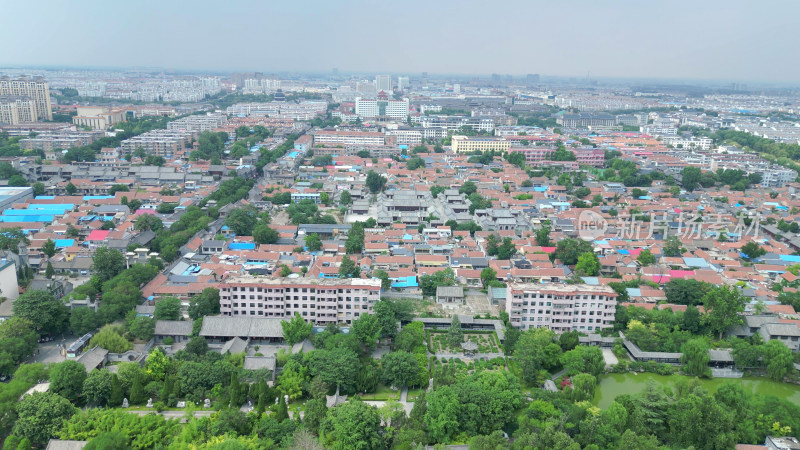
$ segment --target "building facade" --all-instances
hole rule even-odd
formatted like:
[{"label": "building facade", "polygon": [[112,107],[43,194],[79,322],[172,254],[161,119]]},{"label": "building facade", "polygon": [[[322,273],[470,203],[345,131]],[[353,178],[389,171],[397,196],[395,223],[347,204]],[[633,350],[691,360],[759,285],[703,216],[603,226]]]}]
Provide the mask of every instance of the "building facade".
[{"label": "building facade", "polygon": [[81,127],[88,127],[94,130],[104,130],[117,123],[125,121],[126,111],[121,109],[113,109],[102,107],[78,107],[76,116],[72,119],[74,124]]},{"label": "building facade", "polygon": [[282,318],[290,318],[296,313],[301,315],[305,320],[319,326],[324,326],[330,323],[350,324],[363,314],[373,314],[373,305],[380,300],[381,281],[376,279],[319,279],[305,278],[299,279],[283,278],[239,277],[230,279],[220,285],[220,313],[226,316],[248,316]]},{"label": "building facade", "polygon": [[453,152],[458,153],[466,153],[476,151],[485,152],[489,151],[502,152],[508,151],[511,144],[509,140],[486,137],[471,137],[458,135],[456,136],[452,136],[452,141],[451,143]]},{"label": "building facade", "polygon": [[0,96],[7,96],[22,97],[33,101],[37,120],[52,120],[52,109],[48,82],[41,77],[30,78],[26,77],[10,78],[6,76],[0,78]]},{"label": "building facade", "polygon": [[370,99],[357,97],[355,101],[355,114],[363,119],[407,120],[409,109],[409,100],[405,98],[401,100],[397,100],[389,99],[385,92],[381,91],[378,95],[377,99]]},{"label": "building facade", "polygon": [[12,96],[0,96],[0,123],[5,124],[16,125],[21,123],[32,122],[37,119],[37,115],[34,101],[28,98]]},{"label": "building facade", "polygon": [[564,284],[510,283],[506,291],[505,307],[512,325],[523,330],[541,327],[547,327],[559,334],[566,331],[595,332],[613,326],[618,294],[608,286],[602,286],[581,284],[571,285]]}]

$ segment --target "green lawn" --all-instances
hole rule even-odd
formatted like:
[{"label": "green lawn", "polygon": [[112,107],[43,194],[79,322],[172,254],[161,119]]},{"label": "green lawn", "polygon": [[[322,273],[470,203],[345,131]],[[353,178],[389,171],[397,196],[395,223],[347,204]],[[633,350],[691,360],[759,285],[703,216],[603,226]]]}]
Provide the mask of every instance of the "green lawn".
[{"label": "green lawn", "polygon": [[426,391],[426,389],[423,389],[420,388],[416,389],[409,389],[407,397],[407,401],[410,402],[414,402],[422,393]]},{"label": "green lawn", "polygon": [[395,391],[386,386],[380,383],[377,388],[375,393],[371,393],[360,395],[362,400],[377,401],[389,401],[391,400],[398,401],[400,397],[400,391]]}]

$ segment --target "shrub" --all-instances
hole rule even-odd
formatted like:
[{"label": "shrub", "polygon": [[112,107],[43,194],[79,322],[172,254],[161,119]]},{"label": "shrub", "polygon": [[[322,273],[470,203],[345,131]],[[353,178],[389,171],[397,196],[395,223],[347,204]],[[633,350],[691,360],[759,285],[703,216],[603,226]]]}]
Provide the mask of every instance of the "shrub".
[{"label": "shrub", "polygon": [[163,340],[163,344],[166,345],[170,346],[171,345],[174,343],[174,339],[171,337],[167,337]]}]

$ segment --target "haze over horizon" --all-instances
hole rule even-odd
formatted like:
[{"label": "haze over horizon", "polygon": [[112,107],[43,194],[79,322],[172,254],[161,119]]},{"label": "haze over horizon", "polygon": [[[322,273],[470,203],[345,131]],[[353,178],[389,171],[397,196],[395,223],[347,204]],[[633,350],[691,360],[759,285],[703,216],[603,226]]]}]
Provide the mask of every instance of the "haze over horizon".
[{"label": "haze over horizon", "polygon": [[428,2],[413,0],[401,5],[361,1],[329,2],[232,3],[224,5],[206,0],[162,2],[151,0],[122,4],[90,0],[79,4],[47,0],[34,3],[13,2],[3,6],[7,17],[16,18],[0,30],[0,39],[19,44],[7,46],[0,56],[0,65],[23,66],[115,67],[158,67],[175,70],[291,72],[326,72],[338,67],[342,72],[441,73],[455,74],[536,73],[557,76],[584,76],[618,78],[699,79],[789,83],[796,84],[800,61],[794,46],[800,39],[800,31],[794,22],[800,15],[800,3],[722,1],[657,3],[623,0],[611,4],[580,0],[565,5],[541,2],[508,2],[487,4],[476,0]]}]

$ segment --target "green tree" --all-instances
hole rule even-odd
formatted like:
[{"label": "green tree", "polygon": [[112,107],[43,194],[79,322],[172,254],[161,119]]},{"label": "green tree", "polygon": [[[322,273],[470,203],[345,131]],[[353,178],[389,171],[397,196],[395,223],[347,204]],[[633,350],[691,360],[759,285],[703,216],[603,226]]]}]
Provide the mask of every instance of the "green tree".
[{"label": "green tree", "polygon": [[126,266],[124,257],[120,251],[104,247],[100,247],[95,252],[93,259],[93,268],[102,283],[103,282],[109,280],[124,270]]},{"label": "green tree", "polygon": [[515,347],[514,355],[522,372],[522,379],[529,383],[536,384],[539,380],[542,370],[548,370],[558,366],[560,357],[562,352],[560,346],[554,342],[554,333],[547,328],[535,328],[521,333],[520,337]]},{"label": "green tree", "polygon": [[782,381],[786,376],[792,372],[793,368],[793,358],[791,350],[781,341],[773,339],[763,345],[764,355],[767,362],[766,368],[768,377],[775,381]]},{"label": "green tree", "polygon": [[123,332],[121,325],[108,324],[101,328],[99,332],[93,336],[89,344],[93,346],[97,345],[107,350],[112,353],[122,353],[133,348],[133,345],[126,339],[122,336]]},{"label": "green tree", "polygon": [[267,222],[262,221],[257,224],[253,230],[252,234],[253,234],[254,241],[260,244],[273,244],[277,242],[280,237],[279,233],[275,230],[269,226]]},{"label": "green tree", "polygon": [[343,190],[340,195],[340,204],[344,205],[348,205],[352,203],[352,197],[351,193],[347,190]]},{"label": "green tree", "polygon": [[219,314],[220,308],[220,301],[219,290],[215,288],[205,288],[200,295],[197,295],[191,298],[188,310],[189,317],[194,320],[195,320],[208,315],[214,315]]},{"label": "green tree", "polygon": [[436,295],[437,286],[451,286],[455,285],[455,275],[452,269],[448,268],[429,275],[423,275],[419,277],[419,284],[424,296],[432,297]]},{"label": "green tree", "polygon": [[225,220],[225,224],[229,226],[232,231],[238,235],[243,236],[247,236],[252,235],[258,220],[258,210],[254,207],[249,205],[243,207],[237,208],[230,212]]},{"label": "green tree", "polygon": [[186,351],[195,355],[205,355],[208,351],[208,344],[205,338],[198,336],[193,336],[189,341],[186,346]]},{"label": "green tree", "polygon": [[48,258],[52,258],[57,252],[56,246],[54,241],[52,239],[48,238],[42,246],[42,251]]},{"label": "green tree", "polygon": [[471,181],[468,181],[464,183],[459,187],[459,193],[463,194],[467,196],[477,192],[477,187],[475,183]]},{"label": "green tree", "polygon": [[50,261],[48,261],[47,264],[45,273],[45,277],[48,279],[53,279],[51,278],[55,275],[55,271]]},{"label": "green tree", "polygon": [[665,292],[667,301],[674,304],[689,305],[695,305],[700,304],[704,295],[713,287],[711,284],[693,279],[685,279],[677,278],[671,280],[665,284]]},{"label": "green tree", "polygon": [[82,395],[87,405],[92,406],[103,406],[108,402],[111,395],[112,387],[112,374],[106,370],[92,370],[83,382]]},{"label": "green tree", "polygon": [[669,236],[664,242],[662,253],[667,257],[677,257],[681,256],[682,252],[682,246],[680,240],[675,236]]},{"label": "green tree", "polygon": [[375,315],[363,313],[352,323],[351,332],[366,349],[374,349],[377,341],[380,337],[381,331],[381,324]]},{"label": "green tree", "polygon": [[113,407],[118,407],[122,404],[124,397],[124,392],[121,383],[117,374],[112,374],[111,385],[111,389],[109,395],[108,402],[108,406]]},{"label": "green tree", "polygon": [[70,329],[77,335],[82,335],[97,328],[97,315],[93,308],[76,308],[70,314]]},{"label": "green tree", "polygon": [[35,196],[41,196],[45,194],[45,188],[44,184],[40,182],[37,182],[33,184],[34,197]]},{"label": "green tree", "polygon": [[643,266],[649,266],[655,264],[656,260],[655,256],[651,252],[649,249],[642,250],[636,260]]},{"label": "green tree", "polygon": [[340,278],[358,278],[360,274],[360,269],[355,263],[348,255],[343,256],[341,264],[340,264],[338,273]]},{"label": "green tree", "polygon": [[418,361],[415,356],[410,353],[403,351],[397,351],[385,354],[381,359],[382,373],[382,381],[387,386],[394,386],[401,389],[409,386],[415,383],[419,379],[420,366]]},{"label": "green tree", "polygon": [[142,384],[141,375],[137,374],[133,380],[130,391],[130,396],[129,403],[132,405],[141,405],[145,401],[145,396]]},{"label": "green tree", "polygon": [[721,340],[723,333],[732,327],[741,323],[743,319],[738,315],[744,312],[745,301],[740,292],[734,287],[722,285],[714,287],[701,299],[707,313],[704,315],[705,321],[713,332],[718,333]]},{"label": "green tree", "polygon": [[684,366],[683,371],[692,376],[711,377],[711,370],[708,365],[710,361],[710,356],[708,352],[709,348],[707,342],[701,338],[691,339],[684,343],[681,349],[682,354],[681,361]]},{"label": "green tree", "polygon": [[380,269],[378,269],[373,272],[373,278],[381,279],[381,286],[382,290],[386,291],[390,289],[392,282],[387,272]]},{"label": "green tree", "polygon": [[17,419],[13,429],[14,435],[21,436],[30,440],[30,442],[39,446],[44,446],[50,438],[54,437],[64,421],[68,419],[77,411],[68,400],[52,391],[48,392],[25,395],[16,405]]},{"label": "green tree", "polygon": [[321,433],[324,437],[326,446],[335,450],[354,449],[372,450],[384,448],[385,444],[381,435],[380,418],[377,409],[358,400],[353,400],[330,410],[328,416],[321,426]]},{"label": "green tree", "polygon": [[411,322],[404,326],[395,339],[395,347],[398,351],[402,351],[410,353],[414,352],[415,349],[424,344],[425,340],[424,328],[422,322]]},{"label": "green tree", "polygon": [[536,230],[535,237],[538,246],[547,247],[551,246],[550,235],[550,229],[549,222],[543,224],[540,228]]},{"label": "green tree", "polygon": [[78,362],[71,360],[67,360],[54,366],[50,372],[50,391],[59,395],[76,404],[81,397],[84,381],[87,377],[85,367]]},{"label": "green tree", "polygon": [[580,275],[587,276],[596,276],[600,274],[601,265],[598,257],[592,252],[586,252],[579,256],[575,268],[575,272]]},{"label": "green tree", "polygon": [[749,241],[741,247],[740,251],[749,259],[752,260],[764,255],[766,251],[753,241]]},{"label": "green tree", "polygon": [[555,252],[552,254],[554,258],[560,260],[563,264],[570,265],[576,265],[581,254],[593,252],[593,248],[591,243],[586,241],[568,238],[558,242]]},{"label": "green tree", "polygon": [[451,321],[451,324],[447,332],[447,342],[451,349],[460,349],[464,336],[460,321],[456,315],[454,315]]},{"label": "green tree", "polygon": [[563,367],[566,371],[566,374],[571,376],[580,373],[587,373],[597,377],[605,371],[605,361],[602,352],[598,347],[592,346],[578,346],[573,349],[568,351],[561,355],[559,359]]},{"label": "green tree", "polygon": [[131,322],[129,326],[129,331],[131,335],[137,339],[144,341],[148,341],[153,338],[155,329],[155,320],[146,316],[136,316]]},{"label": "green tree", "polygon": [[140,214],[137,218],[134,224],[134,229],[141,231],[145,231],[149,230],[155,232],[157,232],[163,229],[163,223],[161,219],[151,214]]},{"label": "green tree", "polygon": [[435,442],[444,443],[449,442],[456,434],[460,427],[458,419],[458,412],[462,407],[456,394],[448,385],[434,390],[430,394],[426,395],[427,401],[427,408],[424,414],[424,422],[427,428],[429,437]]},{"label": "green tree", "polygon": [[29,290],[19,296],[13,304],[14,316],[29,320],[33,325],[35,330],[43,334],[56,334],[61,332],[66,328],[67,322],[67,310],[63,302],[54,298],[51,294],[45,291],[33,290]]},{"label": "green tree", "polygon": [[373,170],[371,170],[367,173],[366,184],[371,193],[375,194],[383,190],[387,182],[387,179]]},{"label": "green tree", "polygon": [[77,187],[73,184],[70,182],[69,181],[65,188],[66,191],[68,195],[75,195],[75,194],[77,191]]},{"label": "green tree", "polygon": [[691,192],[696,189],[699,184],[701,176],[701,169],[697,167],[688,166],[683,168],[682,173],[682,182],[684,189]]},{"label": "green tree", "polygon": [[352,386],[358,372],[360,365],[357,354],[348,348],[341,347],[330,350],[317,350],[313,353],[310,367],[312,376],[319,376],[326,384],[338,386]]},{"label": "green tree", "polygon": [[305,243],[307,248],[309,252],[314,252],[318,251],[322,249],[322,242],[318,234],[312,233],[305,237]]},{"label": "green tree", "polygon": [[568,391],[568,396],[573,402],[577,402],[590,400],[593,398],[597,384],[597,380],[595,376],[585,373],[579,373],[572,378],[572,389]]},{"label": "green tree", "polygon": [[313,324],[306,322],[299,313],[295,313],[295,314],[290,321],[282,320],[281,324],[284,338],[289,345],[293,345],[297,343],[301,342],[309,336],[310,336],[313,326]]},{"label": "green tree", "polygon": [[181,307],[181,301],[176,297],[162,297],[156,302],[154,316],[155,320],[182,320]]},{"label": "green tree", "polygon": [[495,270],[489,267],[482,269],[480,276],[483,287],[486,288],[491,281],[497,280],[497,275]]}]

